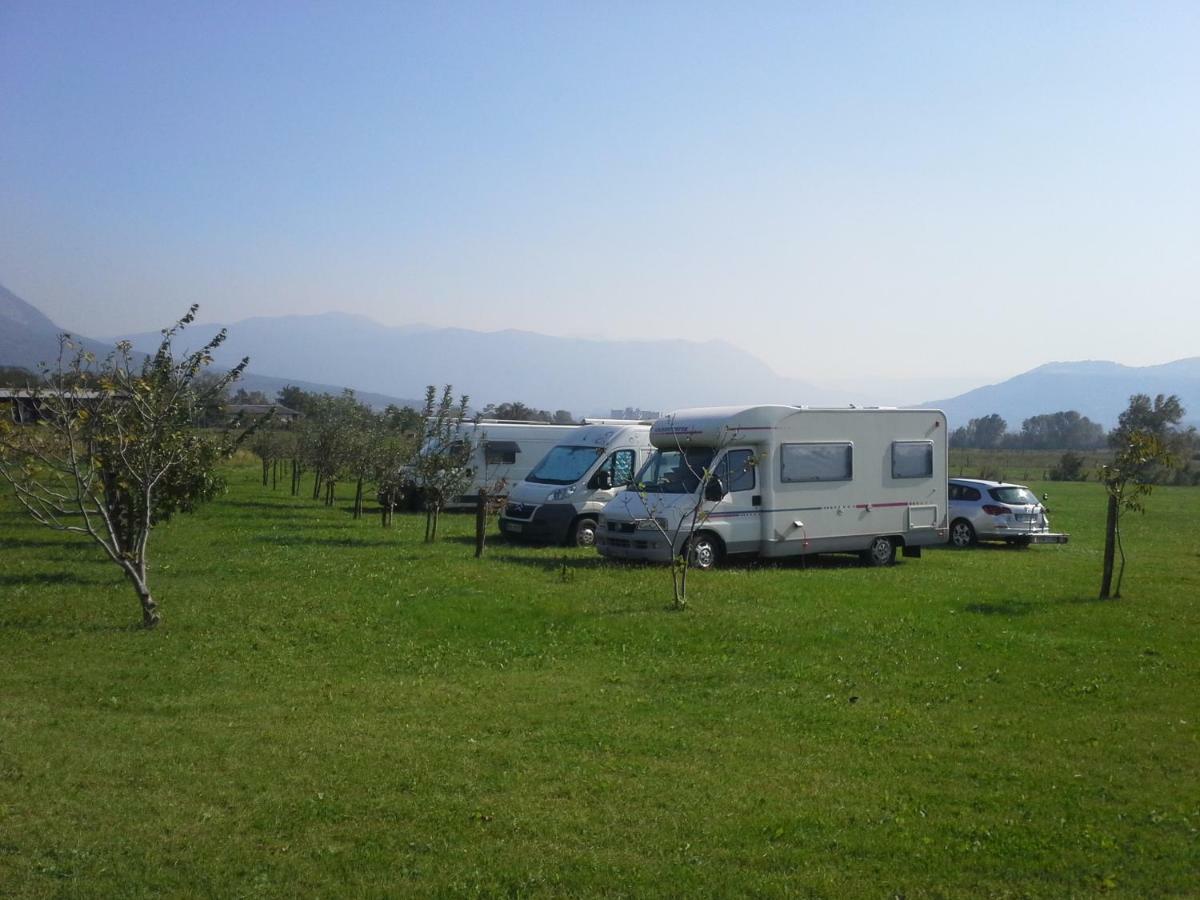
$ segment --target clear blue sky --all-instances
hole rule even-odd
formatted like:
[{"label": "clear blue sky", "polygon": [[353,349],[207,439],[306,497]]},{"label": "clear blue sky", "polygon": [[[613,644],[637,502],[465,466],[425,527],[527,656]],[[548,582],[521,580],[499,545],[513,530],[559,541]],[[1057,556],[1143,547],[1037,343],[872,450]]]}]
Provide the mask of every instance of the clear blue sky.
[{"label": "clear blue sky", "polygon": [[1106,358],[1141,365],[1200,353],[1200,3],[681,4],[2,2],[0,16],[0,281],[69,328],[98,335],[160,327],[193,301],[207,320],[338,309],[395,324],[411,322],[617,337],[722,338],[755,352],[779,371],[817,382],[882,377],[1000,379],[1050,359]]}]

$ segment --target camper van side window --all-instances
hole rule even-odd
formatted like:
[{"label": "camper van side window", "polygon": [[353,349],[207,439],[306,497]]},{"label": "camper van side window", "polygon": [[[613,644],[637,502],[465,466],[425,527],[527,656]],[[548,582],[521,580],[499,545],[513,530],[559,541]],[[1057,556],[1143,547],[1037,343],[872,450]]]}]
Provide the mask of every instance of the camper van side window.
[{"label": "camper van side window", "polygon": [[520,448],[516,442],[508,441],[484,441],[484,448],[485,464],[490,465],[511,465],[516,463],[516,457]]},{"label": "camper van side window", "polygon": [[731,450],[724,456],[718,468],[718,475],[726,485],[728,490],[733,492],[751,490],[755,487],[755,479],[753,463],[753,452],[749,450]]},{"label": "camper van side window", "polygon": [[897,441],[892,444],[892,477],[896,479],[907,478],[926,478],[933,476],[933,443],[928,441]]},{"label": "camper van side window", "polygon": [[852,460],[853,448],[851,443],[825,443],[781,444],[781,480],[786,483],[795,482],[852,481],[853,464]]}]

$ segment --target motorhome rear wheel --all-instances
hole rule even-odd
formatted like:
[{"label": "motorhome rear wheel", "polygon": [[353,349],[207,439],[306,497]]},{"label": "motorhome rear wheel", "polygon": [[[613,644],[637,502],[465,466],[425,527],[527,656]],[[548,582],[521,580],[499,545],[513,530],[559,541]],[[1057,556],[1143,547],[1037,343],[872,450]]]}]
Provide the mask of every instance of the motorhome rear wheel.
[{"label": "motorhome rear wheel", "polygon": [[876,567],[888,566],[893,564],[895,560],[896,546],[892,538],[884,536],[874,537],[863,556],[863,561],[868,565]]}]

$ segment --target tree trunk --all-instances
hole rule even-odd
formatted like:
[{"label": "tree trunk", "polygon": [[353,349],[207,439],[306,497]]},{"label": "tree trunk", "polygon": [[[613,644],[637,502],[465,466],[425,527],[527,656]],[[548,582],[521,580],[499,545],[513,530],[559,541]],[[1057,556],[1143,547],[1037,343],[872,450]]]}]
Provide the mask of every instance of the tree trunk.
[{"label": "tree trunk", "polygon": [[320,493],[322,481],[321,477],[321,473],[319,469],[314,470],[314,478],[313,493],[312,497],[313,501],[319,500],[321,495]]},{"label": "tree trunk", "polygon": [[1108,504],[1105,531],[1105,545],[1103,559],[1103,567],[1102,584],[1100,589],[1099,600],[1110,599],[1111,591],[1119,513],[1117,497],[1110,495],[1108,497]]},{"label": "tree trunk", "polygon": [[142,626],[147,629],[155,628],[159,623],[161,619],[157,604],[152,595],[145,578],[144,573],[140,575],[135,565],[123,561],[122,565],[138,596],[143,615]]},{"label": "tree trunk", "polygon": [[267,488],[269,481],[269,472],[270,462],[265,456],[262,460],[262,486]]},{"label": "tree trunk", "polygon": [[354,503],[353,518],[357,520],[362,518],[363,510],[363,478],[360,476],[357,481]]},{"label": "tree trunk", "polygon": [[1126,561],[1118,518],[1117,526],[1115,530],[1116,548],[1120,558],[1120,564],[1117,570],[1116,582],[1113,594],[1114,598],[1121,599],[1121,588]]},{"label": "tree trunk", "polygon": [[278,486],[278,478],[280,463],[281,462],[277,459],[273,461],[272,472],[272,489],[275,490]]},{"label": "tree trunk", "polygon": [[486,489],[480,488],[478,495],[478,503],[476,517],[475,558],[482,558],[485,550],[487,509],[488,496]]}]

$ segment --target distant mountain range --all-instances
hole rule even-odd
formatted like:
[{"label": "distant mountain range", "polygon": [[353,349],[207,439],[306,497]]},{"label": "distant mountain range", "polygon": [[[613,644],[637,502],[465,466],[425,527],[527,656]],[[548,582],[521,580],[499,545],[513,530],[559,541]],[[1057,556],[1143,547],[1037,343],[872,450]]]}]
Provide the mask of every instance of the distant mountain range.
[{"label": "distant mountain range", "polygon": [[[252,366],[241,386],[273,396],[286,383],[310,390],[336,392],[347,385],[373,405],[416,403],[428,383],[450,383],[471,396],[474,406],[518,400],[541,409],[567,409],[584,416],[627,406],[660,409],[753,402],[810,405],[877,404],[879,399],[780,376],[754,356],[722,341],[611,341],[550,336],[520,331],[483,332],[416,325],[389,328],[360,315],[332,314],[250,318],[228,326],[229,337],[216,354],[219,365],[229,366],[248,355]],[[1178,393],[1192,423],[1200,423],[1200,356],[1156,366],[1136,367],[1097,361],[1049,363],[995,385],[977,388],[951,398],[910,404],[943,408],[955,426],[996,411],[1008,421],[1010,430],[1019,430],[1023,418],[1071,408],[1110,428],[1133,393]],[[33,306],[0,286],[0,364],[30,367],[56,356],[59,328]],[[158,346],[159,331],[117,336],[106,341],[83,339],[87,348],[104,355],[117,339],[129,339],[136,349],[150,352]],[[199,347],[224,326],[203,323],[186,329],[178,349]]]},{"label": "distant mountain range", "polygon": [[1134,393],[1178,395],[1187,412],[1185,422],[1200,426],[1200,356],[1164,364],[1142,367],[1131,367],[1107,361],[1051,362],[1000,383],[977,388],[955,397],[918,404],[943,409],[956,427],[972,418],[997,413],[1007,421],[1010,431],[1019,430],[1024,419],[1036,414],[1073,409],[1106,427],[1112,427]]},{"label": "distant mountain range", "polygon": [[[361,316],[330,313],[321,315],[251,318],[229,326],[229,337],[216,356],[226,366],[247,355],[257,371],[294,374],[315,381],[352,385],[371,390],[420,395],[427,383],[448,383],[471,396],[474,405],[517,400],[544,409],[567,409],[583,415],[629,406],[663,409],[744,402],[749,397],[759,402],[821,405],[848,403],[848,395],[779,376],[754,356],[723,342],[653,341],[609,341],[555,337],[520,331],[481,332],[455,328],[387,327]],[[137,347],[150,349],[158,339],[158,333],[122,335]],[[194,342],[206,340],[223,326],[209,324],[192,329]]]},{"label": "distant mountain range", "polygon": [[[0,365],[19,366],[35,372],[41,363],[53,363],[58,357],[60,348],[59,337],[64,331],[36,308],[0,284]],[[86,349],[102,357],[113,349],[113,345],[73,336]]]},{"label": "distant mountain range", "polygon": [[[0,285],[0,365],[17,366],[36,373],[42,363],[53,364],[59,354],[59,336],[65,331],[30,304]],[[246,372],[237,385],[249,391],[261,391],[269,397],[274,397],[280,389],[289,384],[318,393],[340,393],[344,388],[340,385],[262,375],[255,370]],[[399,405],[421,405],[418,400],[369,391],[355,391],[361,400],[377,408],[382,408],[392,403]],[[72,341],[102,358],[112,351],[117,340],[96,340],[71,333]],[[198,347],[219,330],[202,325],[187,329],[188,346]],[[135,345],[136,349],[147,353],[156,349],[162,334],[143,335]]]}]

